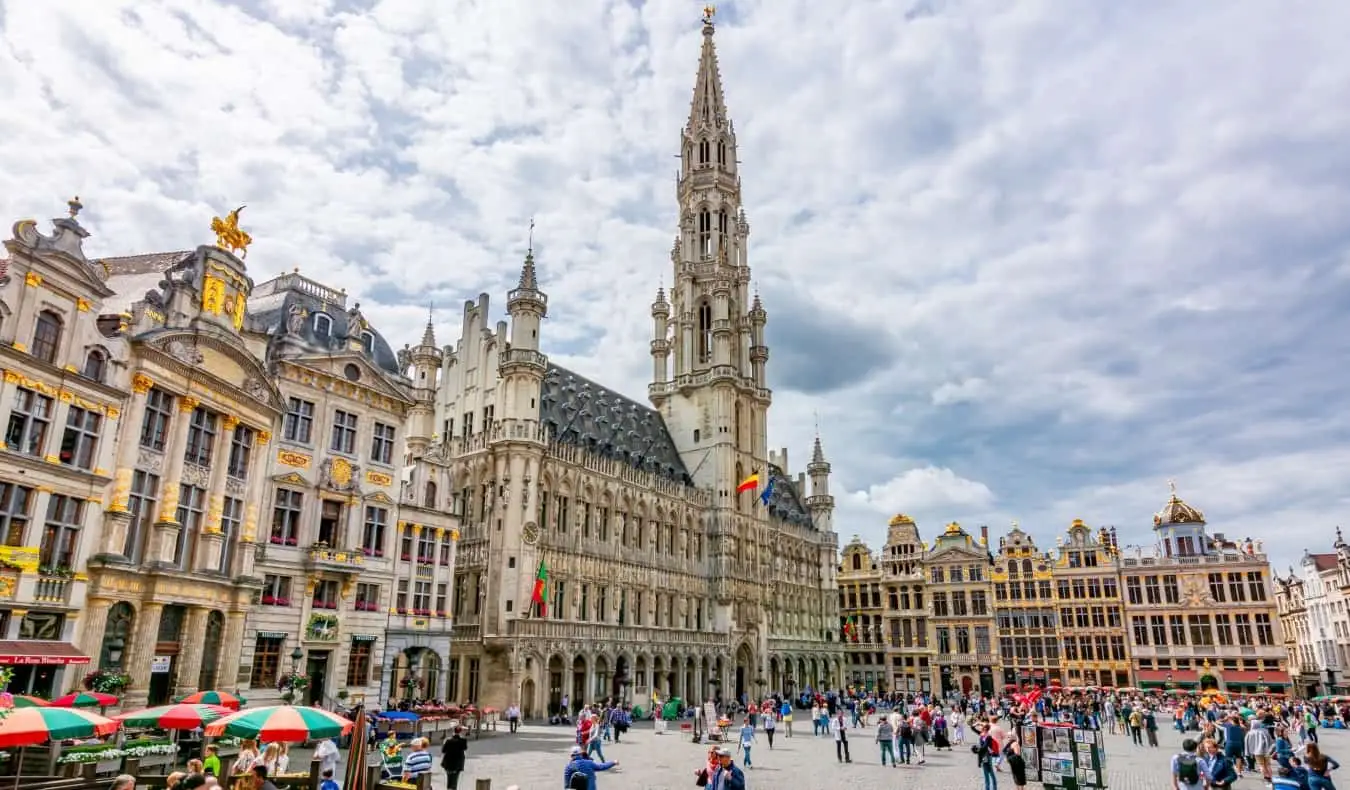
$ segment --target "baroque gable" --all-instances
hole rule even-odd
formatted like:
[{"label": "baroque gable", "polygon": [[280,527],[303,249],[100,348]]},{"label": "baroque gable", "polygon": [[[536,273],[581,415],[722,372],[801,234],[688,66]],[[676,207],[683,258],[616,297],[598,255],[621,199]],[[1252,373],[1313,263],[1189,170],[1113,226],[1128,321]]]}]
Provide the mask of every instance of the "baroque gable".
[{"label": "baroque gable", "polygon": [[309,388],[320,389],[341,395],[388,412],[402,412],[413,404],[411,397],[400,387],[391,382],[387,373],[374,366],[361,354],[354,352],[343,352],[334,354],[307,354],[278,360],[277,371],[280,379]]},{"label": "baroque gable", "polygon": [[284,400],[259,360],[240,346],[238,337],[226,336],[223,331],[206,326],[193,329],[175,329],[153,330],[132,339],[133,345],[164,366],[199,380],[206,377],[210,389],[216,392],[234,394],[276,412],[284,412]]}]

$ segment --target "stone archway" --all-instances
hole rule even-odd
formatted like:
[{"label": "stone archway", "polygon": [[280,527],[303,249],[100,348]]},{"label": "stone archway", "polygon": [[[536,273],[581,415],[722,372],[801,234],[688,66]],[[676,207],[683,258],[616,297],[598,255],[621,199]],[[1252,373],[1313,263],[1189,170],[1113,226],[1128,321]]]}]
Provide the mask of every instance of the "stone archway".
[{"label": "stone archway", "polygon": [[546,710],[550,715],[560,710],[562,698],[564,694],[565,670],[564,659],[559,655],[555,654],[549,658],[546,668],[546,683],[548,694]]},{"label": "stone archway", "polygon": [[628,699],[628,690],[631,686],[632,680],[629,668],[628,656],[620,655],[616,658],[614,675],[611,680],[611,695],[617,700],[622,702]]},{"label": "stone archway", "polygon": [[744,701],[749,699],[749,695],[753,692],[753,684],[755,677],[755,668],[752,652],[748,644],[743,643],[737,648],[735,660],[735,674],[733,682],[734,692],[734,698],[738,701]]},{"label": "stone archway", "polygon": [[609,660],[605,655],[597,655],[594,659],[594,690],[592,694],[593,700],[602,702],[608,697],[612,697],[611,690],[611,676]]},{"label": "stone archway", "polygon": [[590,690],[587,683],[588,666],[586,657],[579,655],[574,658],[571,669],[570,700],[572,709],[578,709],[589,702],[587,694]]},{"label": "stone archway", "polygon": [[535,717],[536,713],[536,687],[534,679],[530,677],[526,677],[521,684],[518,697],[520,701],[522,718],[527,720]]}]

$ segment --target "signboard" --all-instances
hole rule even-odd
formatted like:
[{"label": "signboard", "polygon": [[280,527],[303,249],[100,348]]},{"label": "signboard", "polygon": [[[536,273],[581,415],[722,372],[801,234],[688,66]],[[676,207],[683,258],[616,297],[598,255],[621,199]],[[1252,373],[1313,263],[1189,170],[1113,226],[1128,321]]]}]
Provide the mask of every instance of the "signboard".
[{"label": "signboard", "polygon": [[151,663],[151,674],[165,674],[171,671],[172,660],[172,656],[153,656]]},{"label": "signboard", "polygon": [[374,635],[360,634],[353,634],[351,638],[355,642],[374,642],[378,640],[378,636]]},{"label": "signboard", "polygon": [[40,547],[26,547],[0,546],[0,563],[8,563],[22,572],[35,573],[39,567]]},{"label": "signboard", "polygon": [[290,635],[286,632],[262,631],[258,631],[256,635],[258,638],[273,639],[284,639]]},{"label": "signboard", "polygon": [[40,665],[83,665],[92,663],[88,656],[68,655],[0,655],[0,664],[17,666]]}]

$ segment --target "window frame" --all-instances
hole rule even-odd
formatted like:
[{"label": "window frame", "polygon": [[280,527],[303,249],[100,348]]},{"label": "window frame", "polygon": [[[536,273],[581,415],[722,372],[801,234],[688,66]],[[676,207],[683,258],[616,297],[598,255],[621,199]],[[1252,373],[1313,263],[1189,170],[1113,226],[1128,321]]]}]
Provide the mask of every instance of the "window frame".
[{"label": "window frame", "polygon": [[[86,500],[55,493],[50,495],[39,547],[39,567],[73,571],[77,563],[83,528]],[[67,555],[63,557],[55,555],[63,544]]]},{"label": "window frame", "polygon": [[[68,406],[67,417],[58,454],[58,458],[61,464],[85,471],[91,471],[95,468],[103,424],[102,414],[72,404]],[[67,450],[68,442],[71,446]]]},{"label": "window frame", "polygon": [[139,440],[139,447],[156,452],[162,452],[166,450],[176,400],[173,394],[157,387],[152,387],[147,393]]},{"label": "window frame", "polygon": [[[55,399],[29,388],[16,387],[5,435],[6,448],[20,454],[43,459],[50,435],[55,413]],[[15,433],[16,426],[20,426],[16,438]]]},{"label": "window frame", "polygon": [[312,441],[314,419],[316,411],[316,406],[315,402],[292,396],[287,399],[287,410],[283,423],[283,440],[304,445],[311,445]]},{"label": "window frame", "polygon": [[354,456],[359,426],[359,414],[341,409],[334,409],[330,435],[329,451],[349,456]]},{"label": "window frame", "polygon": [[[66,322],[64,316],[52,309],[44,309],[39,312],[35,318],[32,336],[29,351],[30,355],[47,363],[55,365],[61,349],[61,344]],[[44,336],[46,329],[50,329],[50,336]]]}]

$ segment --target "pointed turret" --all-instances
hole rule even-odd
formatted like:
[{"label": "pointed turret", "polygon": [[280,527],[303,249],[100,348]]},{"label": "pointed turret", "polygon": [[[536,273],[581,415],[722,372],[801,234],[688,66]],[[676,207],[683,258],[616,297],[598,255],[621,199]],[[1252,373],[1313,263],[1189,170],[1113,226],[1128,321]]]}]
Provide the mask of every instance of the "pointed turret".
[{"label": "pointed turret", "polygon": [[721,129],[730,125],[724,98],[714,39],[715,28],[713,20],[714,10],[709,6],[705,11],[702,30],[703,40],[696,81],[688,120],[686,124],[686,134],[694,136],[702,129]]},{"label": "pointed turret", "polygon": [[806,504],[811,513],[816,527],[822,531],[832,531],[832,515],[835,501],[829,492],[829,476],[832,469],[825,456],[818,432],[814,441],[812,458],[806,469],[811,481],[811,494],[806,500]]},{"label": "pointed turret", "polygon": [[414,405],[407,415],[406,440],[409,453],[414,459],[423,456],[435,438],[434,431],[435,398],[439,371],[444,358],[443,351],[436,344],[433,325],[433,308],[429,307],[428,320],[421,340],[416,346],[406,347],[398,353],[401,371],[412,378]]},{"label": "pointed turret", "polygon": [[520,271],[517,287],[508,293],[507,312],[511,319],[511,348],[516,349],[539,350],[538,331],[542,320],[547,314],[547,296],[539,288],[532,246],[526,255]]},{"label": "pointed turret", "polygon": [[653,318],[653,334],[650,346],[650,351],[653,361],[653,378],[649,388],[649,396],[656,408],[660,408],[669,394],[669,358],[671,347],[668,337],[671,307],[663,287],[659,287],[654,301],[651,306],[651,314]]}]

